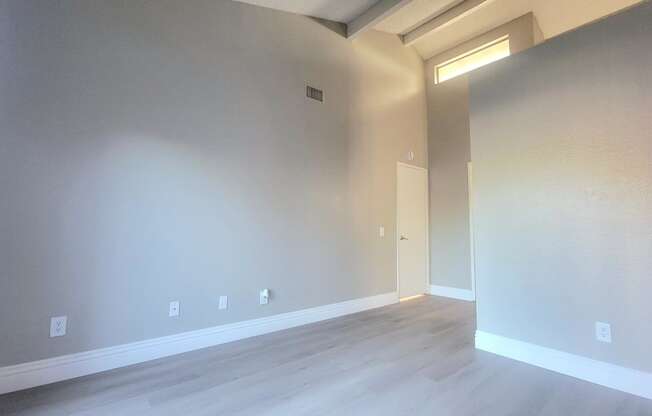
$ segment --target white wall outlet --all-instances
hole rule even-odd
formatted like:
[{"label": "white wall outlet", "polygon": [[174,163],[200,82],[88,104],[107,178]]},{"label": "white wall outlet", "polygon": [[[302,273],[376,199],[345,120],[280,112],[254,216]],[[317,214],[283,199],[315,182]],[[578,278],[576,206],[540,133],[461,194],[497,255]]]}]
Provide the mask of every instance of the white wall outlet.
[{"label": "white wall outlet", "polygon": [[379,236],[380,238],[384,238],[385,236],[385,227],[381,225],[380,227],[379,225]]},{"label": "white wall outlet", "polygon": [[228,297],[226,296],[220,296],[219,298],[219,302],[218,309],[223,310],[224,310],[228,308]]},{"label": "white wall outlet", "polygon": [[62,316],[58,317],[52,317],[50,327],[50,338],[63,336],[66,334],[67,326],[67,316]]},{"label": "white wall outlet", "polygon": [[601,342],[608,343],[612,343],[611,328],[610,324],[602,322],[595,322],[595,329],[596,339]]},{"label": "white wall outlet", "polygon": [[180,302],[178,301],[171,301],[169,305],[169,317],[176,317],[180,315]]},{"label": "white wall outlet", "polygon": [[269,289],[264,289],[260,291],[260,305],[264,305],[269,303],[270,293]]}]

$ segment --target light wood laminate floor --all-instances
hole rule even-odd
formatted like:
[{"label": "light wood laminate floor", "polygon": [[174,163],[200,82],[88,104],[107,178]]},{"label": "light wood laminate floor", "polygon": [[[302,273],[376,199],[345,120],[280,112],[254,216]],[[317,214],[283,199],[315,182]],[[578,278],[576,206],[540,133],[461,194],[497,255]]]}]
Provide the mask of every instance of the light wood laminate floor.
[{"label": "light wood laminate floor", "polygon": [[0,396],[0,415],[112,415],[167,415],[200,416],[233,415],[438,415],[528,416],[541,415],[652,415],[652,402],[473,349],[473,336],[475,328],[474,307],[472,303],[427,296],[391,306],[117,370],[11,394]]}]

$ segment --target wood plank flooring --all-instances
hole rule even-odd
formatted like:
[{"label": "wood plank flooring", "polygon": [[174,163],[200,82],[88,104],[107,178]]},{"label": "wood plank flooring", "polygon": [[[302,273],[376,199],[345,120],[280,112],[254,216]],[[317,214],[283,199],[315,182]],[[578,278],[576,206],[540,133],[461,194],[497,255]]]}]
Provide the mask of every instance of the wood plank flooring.
[{"label": "wood plank flooring", "polygon": [[169,415],[198,416],[235,415],[420,415],[455,416],[478,415],[489,416],[652,415],[652,402],[480,351],[473,348],[475,320],[473,303],[427,296],[399,304],[306,326],[56,384],[0,396],[0,415],[149,416]]}]

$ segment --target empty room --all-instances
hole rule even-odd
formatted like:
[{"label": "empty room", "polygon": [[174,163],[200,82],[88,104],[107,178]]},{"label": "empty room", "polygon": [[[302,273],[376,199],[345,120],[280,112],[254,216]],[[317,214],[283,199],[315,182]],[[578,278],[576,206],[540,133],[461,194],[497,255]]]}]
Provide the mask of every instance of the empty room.
[{"label": "empty room", "polygon": [[652,416],[652,1],[635,0],[0,0],[0,416],[432,415],[437,416]]}]

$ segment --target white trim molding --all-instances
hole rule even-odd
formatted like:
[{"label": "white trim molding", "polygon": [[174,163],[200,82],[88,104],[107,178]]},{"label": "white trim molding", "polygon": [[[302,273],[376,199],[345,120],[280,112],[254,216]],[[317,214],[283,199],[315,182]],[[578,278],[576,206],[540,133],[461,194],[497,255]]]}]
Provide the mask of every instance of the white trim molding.
[{"label": "white trim molding", "polygon": [[316,307],[262,318],[229,324],[153,339],[31,362],[0,368],[0,394],[7,393],[105,371],[226,343],[295,327],[393,304],[399,301],[397,291],[384,294]]},{"label": "white trim molding", "polygon": [[517,340],[481,331],[476,331],[475,338],[475,345],[477,349],[489,352],[569,376],[614,389],[649,399],[652,399],[652,373],[649,373],[612,364]]},{"label": "white trim molding", "polygon": [[463,289],[451,287],[432,285],[430,285],[430,295],[445,297],[472,302],[475,301],[475,295],[473,290]]}]

